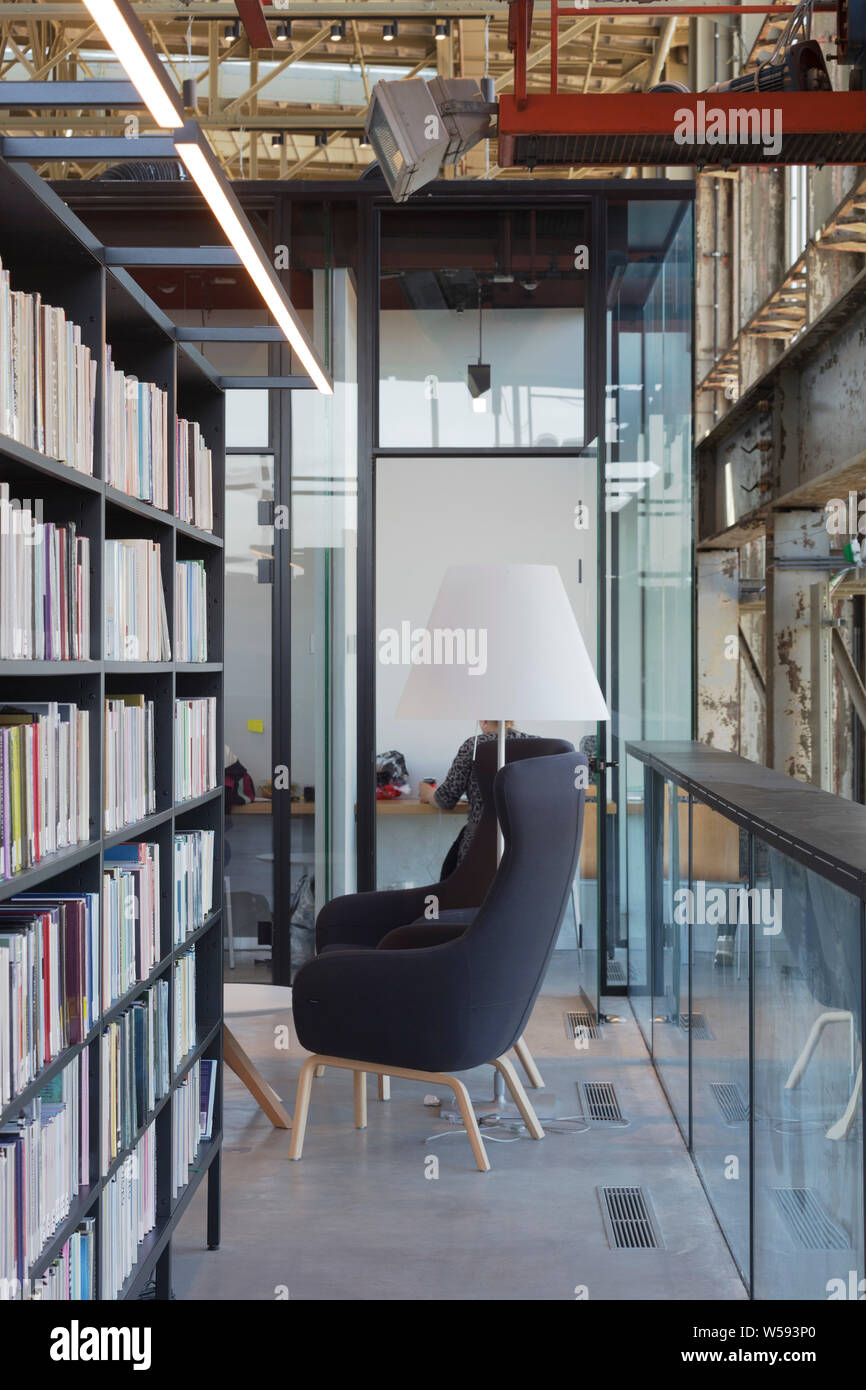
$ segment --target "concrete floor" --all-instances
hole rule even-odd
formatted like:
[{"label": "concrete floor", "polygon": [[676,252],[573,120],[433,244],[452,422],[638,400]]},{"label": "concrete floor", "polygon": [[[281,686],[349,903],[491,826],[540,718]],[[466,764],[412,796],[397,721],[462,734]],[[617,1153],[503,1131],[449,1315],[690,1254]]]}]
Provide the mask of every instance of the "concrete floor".
[{"label": "concrete floor", "polygon": [[[233,1074],[226,1072],[223,1174],[223,1244],[217,1253],[204,1249],[205,1195],[198,1192],[173,1241],[175,1296],[190,1299],[461,1300],[573,1300],[580,1285],[591,1300],[744,1300],[745,1291],[671,1115],[626,999],[607,999],[604,1011],[620,1015],[623,1022],[605,1025],[602,1038],[579,1052],[566,1034],[562,1011],[582,1007],[572,952],[557,952],[526,1036],[563,1117],[579,1113],[577,1080],[612,1081],[629,1126],[547,1134],[545,1141],[488,1142],[491,1172],[478,1173],[464,1133],[430,1138],[448,1128],[423,1103],[425,1084],[393,1079],[391,1103],[377,1103],[375,1078],[368,1078],[368,1129],[354,1130],[350,1074],[331,1071],[315,1083],[303,1160],[288,1161],[290,1133],[273,1129]],[[610,1250],[595,1190],[601,1184],[641,1184],[650,1194],[665,1248],[657,1251]],[[302,1051],[290,1026],[290,1050],[276,1051],[273,1032],[287,1014],[234,1019],[231,1028],[291,1110]],[[474,1095],[489,1094],[491,1073],[486,1067],[464,1077]],[[426,1178],[431,1154],[439,1160],[439,1178]]]}]

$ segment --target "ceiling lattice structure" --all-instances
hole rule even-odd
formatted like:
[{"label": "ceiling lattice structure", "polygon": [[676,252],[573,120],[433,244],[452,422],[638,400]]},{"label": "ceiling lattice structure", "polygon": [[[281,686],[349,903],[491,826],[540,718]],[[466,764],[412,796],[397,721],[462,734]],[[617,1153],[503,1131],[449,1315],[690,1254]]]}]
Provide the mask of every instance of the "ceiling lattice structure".
[{"label": "ceiling lattice structure", "polygon": [[[420,0],[338,0],[263,6],[273,47],[253,48],[230,0],[147,0],[134,8],[176,80],[196,79],[196,116],[227,175],[233,179],[357,179],[373,155],[361,142],[368,92],[375,81],[395,75],[493,76],[498,94],[512,91],[512,61],[507,42],[508,5],[487,0],[444,0],[438,7]],[[81,0],[19,0],[0,5],[0,134],[124,134],[130,131],[128,112],[3,110],[2,80],[68,81],[123,76]],[[690,19],[630,15],[626,6],[622,15],[563,16],[559,23],[559,90],[591,93],[640,91],[661,77],[687,81]],[[538,3],[529,58],[529,90],[548,90],[550,82],[550,6]],[[503,170],[496,162],[496,140],[470,151],[455,175],[462,178],[531,177],[525,169]],[[51,161],[40,168],[47,177],[92,179],[104,171],[104,164]],[[577,178],[624,172],[611,169],[563,168],[555,176]],[[447,20],[448,36],[436,41],[435,20]],[[146,111],[136,127],[141,134],[151,133]],[[397,18],[397,35],[389,40],[382,30]],[[239,37],[227,35],[236,24]]]}]

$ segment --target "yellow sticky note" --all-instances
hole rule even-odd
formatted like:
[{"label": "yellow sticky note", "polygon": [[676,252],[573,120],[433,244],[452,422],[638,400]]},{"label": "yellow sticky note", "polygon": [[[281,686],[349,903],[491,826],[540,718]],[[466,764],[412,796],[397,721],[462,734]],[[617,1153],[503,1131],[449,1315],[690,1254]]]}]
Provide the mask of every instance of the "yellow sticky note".
[{"label": "yellow sticky note", "polygon": [[256,733],[264,733],[264,721],[261,719],[251,719],[247,721],[247,727],[248,731]]}]

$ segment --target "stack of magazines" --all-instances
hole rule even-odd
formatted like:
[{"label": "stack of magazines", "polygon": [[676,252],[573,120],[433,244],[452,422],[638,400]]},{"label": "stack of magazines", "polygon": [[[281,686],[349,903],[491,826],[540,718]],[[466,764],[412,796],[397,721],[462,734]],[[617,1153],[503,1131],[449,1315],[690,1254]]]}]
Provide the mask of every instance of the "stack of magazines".
[{"label": "stack of magazines", "polygon": [[0,878],[7,878],[37,863],[47,855],[90,838],[90,784],[89,713],[74,704],[53,701],[35,702],[26,701],[0,706]]},{"label": "stack of magazines", "polygon": [[105,481],[121,491],[149,502],[163,510],[168,510],[168,395],[156,386],[125,375],[113,365],[111,347],[107,344],[104,351],[105,377]]},{"label": "stack of magazines", "polygon": [[100,1231],[100,1296],[103,1300],[116,1298],[135,1264],[140,1243],[156,1223],[156,1121],[147,1128],[133,1151],[123,1160],[101,1194]]},{"label": "stack of magazines", "polygon": [[180,801],[195,798],[216,787],[216,697],[175,700],[175,800]]},{"label": "stack of magazines", "polygon": [[212,466],[212,452],[205,446],[198,423],[178,418],[176,423],[175,484],[175,513],[178,518],[206,531],[213,531]]},{"label": "stack of magazines", "polygon": [[63,526],[42,520],[42,500],[11,497],[9,484],[0,480],[0,659],[85,660],[90,657],[90,566],[89,537],[77,535],[74,521]]},{"label": "stack of magazines", "polygon": [[81,1186],[88,1181],[87,1119],[89,1112],[88,1075],[88,1052],[80,1051],[12,1121],[0,1127],[0,1279],[26,1281],[31,1266],[59,1224],[65,1219]]},{"label": "stack of magazines", "polygon": [[83,342],[80,328],[67,320],[63,310],[42,303],[40,295],[11,290],[9,273],[0,266],[0,433],[91,476],[93,469],[97,363]]},{"label": "stack of magazines", "polygon": [[207,583],[204,563],[200,560],[176,561],[175,570],[175,654],[177,662],[204,662],[208,660],[207,643]]},{"label": "stack of magazines", "polygon": [[105,700],[104,829],[107,835],[155,812],[154,703],[142,694],[110,696]]},{"label": "stack of magazines", "polygon": [[199,1150],[201,1139],[201,1103],[200,1064],[197,1060],[181,1083],[172,1094],[172,1154],[171,1158],[172,1174],[171,1197],[176,1197],[189,1180],[189,1169]]},{"label": "stack of magazines", "polygon": [[104,576],[105,596],[105,659],[145,662],[171,660],[167,615],[162,581],[160,544],[146,539],[106,540]]},{"label": "stack of magazines", "polygon": [[158,1101],[169,1090],[169,988],[167,980],[160,979],[129,1007],[112,1020],[101,1035],[101,1098],[100,1171],[104,1177],[117,1155],[129,1145]]},{"label": "stack of magazines", "polygon": [[175,899],[173,945],[179,945],[206,920],[213,906],[214,849],[215,832],[211,830],[195,830],[174,833],[174,877]]},{"label": "stack of magazines", "polygon": [[46,893],[21,894],[0,905],[0,1109],[37,1077],[39,1072],[65,1048],[83,1041],[99,1014],[97,983],[99,913],[96,893]]},{"label": "stack of magazines", "polygon": [[102,987],[103,1007],[107,1008],[138,982],[147,979],[160,957],[159,874],[159,846],[155,843],[134,842],[105,849],[104,856],[102,911]]}]

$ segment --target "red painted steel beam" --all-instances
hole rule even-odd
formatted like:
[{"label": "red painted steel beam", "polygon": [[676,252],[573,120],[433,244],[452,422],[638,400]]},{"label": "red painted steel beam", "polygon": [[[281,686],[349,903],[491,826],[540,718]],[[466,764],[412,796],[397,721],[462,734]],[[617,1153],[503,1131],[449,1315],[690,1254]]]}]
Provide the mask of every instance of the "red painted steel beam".
[{"label": "red painted steel beam", "polygon": [[560,94],[555,97],[545,93],[529,94],[522,105],[511,94],[499,97],[499,135],[568,135],[603,133],[609,135],[672,135],[678,124],[677,113],[689,108],[696,114],[700,102],[704,110],[756,109],[781,112],[782,139],[787,134],[866,134],[866,92],[767,92],[741,91],[737,92]]},{"label": "red painted steel beam", "polygon": [[274,47],[268,24],[264,14],[263,0],[236,0],[236,8],[252,48],[261,49],[270,49]]},{"label": "red painted steel beam", "polygon": [[[633,5],[625,2],[613,5],[559,6],[559,15],[590,16],[594,15],[626,18],[634,16],[650,17],[669,16],[697,17],[716,15],[744,15],[748,14],[771,15],[791,14],[796,7],[792,5],[678,5],[656,4]],[[814,12],[835,13],[836,3],[815,3]]]}]

